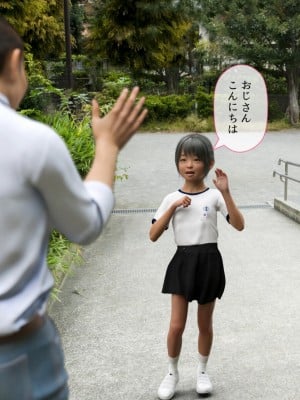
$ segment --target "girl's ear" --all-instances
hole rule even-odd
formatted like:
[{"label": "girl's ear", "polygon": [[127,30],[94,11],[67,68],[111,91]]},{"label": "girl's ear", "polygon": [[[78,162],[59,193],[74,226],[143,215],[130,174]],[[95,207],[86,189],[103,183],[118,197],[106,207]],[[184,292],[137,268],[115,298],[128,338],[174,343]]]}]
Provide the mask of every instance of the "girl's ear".
[{"label": "girl's ear", "polygon": [[214,159],[213,161],[210,162],[209,170],[210,170],[214,167],[215,163]]}]

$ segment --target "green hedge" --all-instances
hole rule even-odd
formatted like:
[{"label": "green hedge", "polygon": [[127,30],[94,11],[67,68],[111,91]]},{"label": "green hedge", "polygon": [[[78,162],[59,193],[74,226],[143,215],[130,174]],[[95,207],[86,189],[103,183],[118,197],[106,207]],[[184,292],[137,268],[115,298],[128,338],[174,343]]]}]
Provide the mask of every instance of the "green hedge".
[{"label": "green hedge", "polygon": [[169,95],[165,96],[151,95],[147,95],[146,98],[146,106],[148,110],[148,119],[161,121],[164,120],[171,120],[177,118],[184,118],[192,112],[194,108],[194,101],[190,95]]},{"label": "green hedge", "polygon": [[213,115],[213,95],[205,93],[200,87],[194,97],[191,95],[169,95],[165,96],[151,95],[146,96],[146,106],[150,112],[148,118],[152,121],[173,120],[177,118],[184,118],[196,111],[199,118],[207,118]]},{"label": "green hedge", "polygon": [[198,117],[204,119],[213,116],[213,94],[208,94],[204,92],[201,88],[199,88],[196,93],[195,97],[197,113]]}]

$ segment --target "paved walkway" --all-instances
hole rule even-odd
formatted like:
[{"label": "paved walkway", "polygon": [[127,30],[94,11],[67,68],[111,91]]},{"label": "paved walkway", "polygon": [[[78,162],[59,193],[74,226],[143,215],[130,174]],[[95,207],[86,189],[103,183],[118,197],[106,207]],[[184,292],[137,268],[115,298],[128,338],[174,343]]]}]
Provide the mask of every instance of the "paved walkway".
[{"label": "paved walkway", "polygon": [[[174,148],[182,134],[140,134],[135,136],[119,157],[119,168],[127,168],[128,180],[116,183],[117,209],[122,212],[113,214],[102,236],[92,245],[84,249],[85,263],[67,279],[60,297],[62,303],[55,303],[51,311],[61,333],[65,349],[66,363],[70,376],[71,400],[156,400],[157,388],[167,369],[165,340],[168,327],[170,298],[160,293],[166,266],[175,249],[171,231],[166,232],[157,243],[150,243],[148,235],[153,209],[158,206],[164,194],[177,188],[181,183],[174,165]],[[238,154],[221,147],[216,152],[216,165],[228,172],[233,193],[245,216],[246,228],[243,233],[236,232],[220,218],[219,225],[220,237],[219,246],[223,256],[227,278],[227,286],[222,300],[217,303],[215,314],[215,338],[208,369],[215,387],[213,399],[224,400],[298,400],[300,396],[299,378],[300,374],[300,325],[299,310],[300,296],[299,225],[272,208],[273,198],[283,194],[283,184],[271,174],[280,156],[299,162],[300,133],[296,132],[268,133],[262,144],[252,152]],[[193,301],[190,309],[179,367],[181,376],[175,400],[194,400],[199,398],[195,391],[195,379],[197,350],[196,305]],[[290,195],[300,199],[300,187],[290,185]],[[214,135],[207,135],[214,142]]]}]

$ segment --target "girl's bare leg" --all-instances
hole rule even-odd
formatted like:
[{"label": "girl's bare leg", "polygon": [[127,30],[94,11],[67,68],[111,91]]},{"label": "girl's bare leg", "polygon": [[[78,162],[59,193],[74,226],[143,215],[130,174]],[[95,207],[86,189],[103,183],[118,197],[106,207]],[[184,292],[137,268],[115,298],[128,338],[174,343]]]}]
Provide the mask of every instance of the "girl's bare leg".
[{"label": "girl's bare leg", "polygon": [[209,356],[212,345],[213,339],[213,313],[215,304],[215,300],[213,302],[202,305],[198,304],[198,325],[199,329],[198,346],[198,350],[201,355],[205,356]]},{"label": "girl's bare leg", "polygon": [[212,345],[213,339],[213,314],[215,303],[216,301],[202,305],[198,305],[198,325],[199,329],[198,348],[199,355],[198,353],[199,360],[197,372],[197,380],[196,391],[200,394],[208,394],[212,392],[212,385],[210,380],[206,372],[206,366]]},{"label": "girl's bare leg", "polygon": [[167,343],[169,359],[169,371],[167,375],[166,375],[158,389],[158,396],[160,400],[170,399],[174,396],[179,377],[177,366],[182,343],[182,335],[184,331],[185,327],[188,309],[188,303],[183,296],[177,295],[172,295],[171,300],[171,316],[169,330],[167,339]]},{"label": "girl's bare leg", "polygon": [[173,294],[171,300],[171,316],[169,330],[167,340],[168,353],[169,357],[175,358],[179,356],[182,344],[182,335],[184,331],[187,317],[188,307],[188,302],[184,297],[179,295]]}]

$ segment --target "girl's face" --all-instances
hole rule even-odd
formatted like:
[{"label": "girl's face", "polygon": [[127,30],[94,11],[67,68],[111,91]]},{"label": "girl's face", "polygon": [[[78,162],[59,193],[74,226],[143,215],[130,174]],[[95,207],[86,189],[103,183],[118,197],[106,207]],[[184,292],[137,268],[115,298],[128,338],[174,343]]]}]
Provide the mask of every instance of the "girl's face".
[{"label": "girl's face", "polygon": [[179,159],[178,168],[178,170],[181,176],[188,182],[193,182],[198,183],[202,181],[205,177],[205,165],[203,161],[198,158],[198,156],[190,154],[188,155],[182,153]]}]

